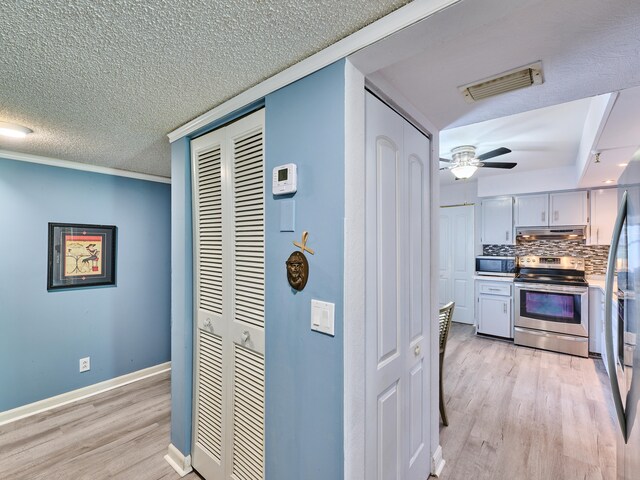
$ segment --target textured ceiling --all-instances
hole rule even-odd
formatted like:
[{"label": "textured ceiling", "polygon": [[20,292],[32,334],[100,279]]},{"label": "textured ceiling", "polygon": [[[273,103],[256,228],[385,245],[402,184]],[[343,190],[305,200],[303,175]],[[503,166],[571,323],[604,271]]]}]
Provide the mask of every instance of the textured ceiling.
[{"label": "textured ceiling", "polygon": [[[407,99],[440,129],[456,127],[640,85],[640,0],[466,0],[453,5],[394,35],[351,56],[351,60],[364,72],[380,78]],[[458,91],[459,87],[539,60],[543,62],[544,84],[512,92],[469,104]]]},{"label": "textured ceiling", "polygon": [[4,0],[0,5],[0,121],[15,122],[33,129],[34,133],[22,142],[1,138],[0,149],[32,154],[162,176],[170,175],[170,157],[167,133],[226,100],[406,4],[409,0],[358,0],[346,2],[339,0],[235,0],[212,1],[190,0],[111,0],[106,2],[91,0],[73,0],[66,2],[30,0]]}]

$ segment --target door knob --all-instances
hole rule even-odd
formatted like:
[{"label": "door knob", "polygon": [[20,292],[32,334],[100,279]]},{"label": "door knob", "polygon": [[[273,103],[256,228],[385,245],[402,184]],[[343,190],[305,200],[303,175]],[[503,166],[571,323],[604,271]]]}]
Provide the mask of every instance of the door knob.
[{"label": "door knob", "polygon": [[421,352],[421,348],[420,345],[416,345],[414,349],[414,354],[415,356],[419,356]]},{"label": "door knob", "polygon": [[250,336],[249,332],[245,330],[242,334],[241,336],[241,340],[243,344],[247,343],[248,339],[249,341]]}]

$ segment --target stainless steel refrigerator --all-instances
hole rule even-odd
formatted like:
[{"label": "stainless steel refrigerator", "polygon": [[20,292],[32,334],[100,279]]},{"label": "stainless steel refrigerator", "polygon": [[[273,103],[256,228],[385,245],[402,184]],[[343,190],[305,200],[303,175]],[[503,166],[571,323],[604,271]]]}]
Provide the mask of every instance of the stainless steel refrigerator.
[{"label": "stainless steel refrigerator", "polygon": [[640,155],[636,154],[625,170],[619,181],[619,209],[609,254],[605,295],[605,351],[603,356],[609,373],[613,398],[619,425],[617,430],[618,480],[640,480],[640,419],[638,413],[640,394],[640,348],[636,345],[640,327]]}]

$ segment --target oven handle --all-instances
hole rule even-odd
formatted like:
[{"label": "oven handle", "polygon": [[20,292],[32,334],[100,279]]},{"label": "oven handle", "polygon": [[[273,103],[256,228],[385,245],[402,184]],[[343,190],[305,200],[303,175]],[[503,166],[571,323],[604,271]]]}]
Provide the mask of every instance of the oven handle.
[{"label": "oven handle", "polygon": [[613,232],[608,258],[605,288],[605,346],[606,350],[609,376],[614,403],[619,423],[625,443],[628,441],[626,419],[617,373],[616,360],[614,356],[613,339],[612,305],[613,297],[613,278],[615,267],[616,253],[620,238],[624,222],[627,216],[627,191],[625,191],[622,196]]},{"label": "oven handle", "polygon": [[513,285],[518,289],[524,289],[534,291],[550,292],[565,293],[572,293],[583,294],[588,292],[588,287],[571,286],[551,285],[544,285],[528,283],[519,283],[517,282]]}]

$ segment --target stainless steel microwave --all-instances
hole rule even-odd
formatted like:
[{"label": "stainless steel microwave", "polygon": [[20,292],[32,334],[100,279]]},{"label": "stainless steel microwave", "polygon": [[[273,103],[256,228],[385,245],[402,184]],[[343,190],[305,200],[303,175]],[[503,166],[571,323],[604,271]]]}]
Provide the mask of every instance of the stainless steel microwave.
[{"label": "stainless steel microwave", "polygon": [[516,267],[516,257],[510,256],[511,257],[503,256],[477,256],[475,262],[476,275],[508,276],[515,277]]}]

